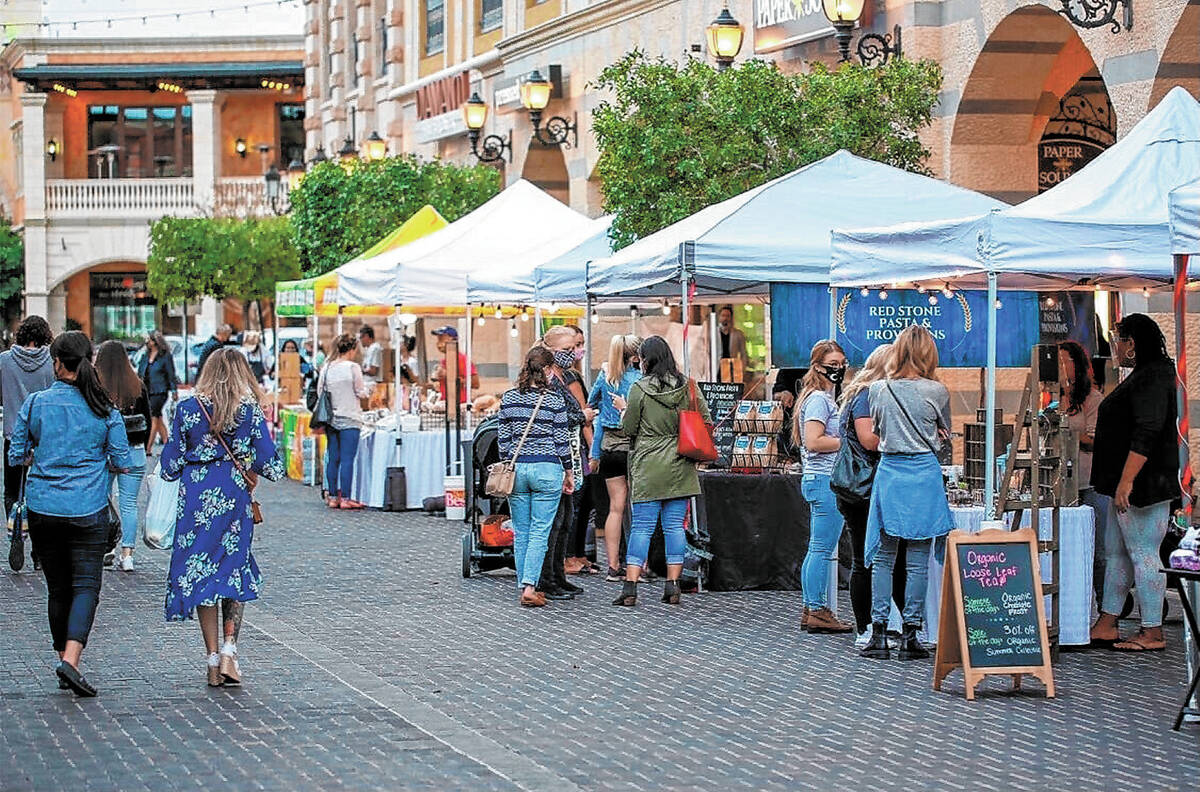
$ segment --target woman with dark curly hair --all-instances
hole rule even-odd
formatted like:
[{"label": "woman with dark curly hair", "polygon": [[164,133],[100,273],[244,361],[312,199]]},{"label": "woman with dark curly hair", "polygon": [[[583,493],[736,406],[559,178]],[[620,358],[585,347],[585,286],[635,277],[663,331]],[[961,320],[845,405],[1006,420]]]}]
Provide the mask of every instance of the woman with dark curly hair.
[{"label": "woman with dark curly hair", "polygon": [[1093,583],[1097,603],[1102,596],[1105,564],[1104,541],[1106,523],[1111,500],[1108,496],[1098,493],[1090,482],[1092,467],[1094,438],[1100,403],[1104,399],[1094,382],[1091,361],[1080,344],[1072,340],[1059,343],[1060,383],[1062,390],[1060,411],[1067,419],[1067,425],[1078,436],[1079,446],[1078,462],[1075,471],[1081,503],[1092,507],[1095,515],[1094,574]]}]

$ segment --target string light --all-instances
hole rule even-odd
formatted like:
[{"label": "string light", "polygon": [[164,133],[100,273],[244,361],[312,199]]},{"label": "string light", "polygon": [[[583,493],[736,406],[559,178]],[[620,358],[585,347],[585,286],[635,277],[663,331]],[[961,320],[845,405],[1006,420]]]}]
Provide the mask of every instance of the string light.
[{"label": "string light", "polygon": [[938,298],[936,294],[930,294],[928,297],[928,301],[930,305],[936,305],[938,302]]},{"label": "string light", "polygon": [[503,319],[503,313],[502,309],[500,305],[495,305],[494,316],[497,319]]},{"label": "string light", "polygon": [[1143,298],[1147,298],[1151,295],[1150,294],[1148,287],[1143,287],[1142,292]]},{"label": "string light", "polygon": [[1001,300],[1002,299],[997,298],[995,301],[995,307],[998,311],[999,310],[1003,308],[1003,304]]},{"label": "string light", "polygon": [[560,306],[555,300],[549,303],[548,309],[551,314],[558,313]]},{"label": "string light", "polygon": [[953,291],[948,281],[944,286],[942,290],[942,294],[948,299],[953,298]]},{"label": "string light", "polygon": [[661,311],[664,316],[669,316],[671,312],[670,304],[664,299]]},{"label": "string light", "polygon": [[260,0],[257,2],[219,8],[201,9],[190,11],[168,11],[156,13],[69,20],[58,22],[36,21],[7,23],[5,27],[17,28],[26,27],[33,27],[39,30],[55,28],[61,29],[69,25],[72,30],[78,30],[80,25],[98,25],[102,24],[111,29],[114,22],[136,22],[140,20],[143,25],[147,25],[150,20],[171,19],[178,21],[185,16],[197,16],[208,13],[211,18],[215,18],[217,13],[241,11],[248,14],[251,8],[294,6],[296,0]]},{"label": "string light", "polygon": [[593,309],[591,313],[590,320],[593,325],[599,324],[599,317],[597,312]]},{"label": "string light", "polygon": [[517,338],[519,335],[519,331],[515,319],[511,321],[510,336],[513,338]]},{"label": "string light", "polygon": [[477,320],[477,325],[481,327],[485,326],[485,317],[481,313]]},{"label": "string light", "polygon": [[888,291],[881,289],[878,294],[879,300],[886,300],[888,297]]},{"label": "string light", "polygon": [[1044,306],[1047,308],[1052,308],[1056,307],[1057,303],[1054,297],[1047,297],[1044,302]]},{"label": "string light", "polygon": [[919,285],[917,288],[918,293],[923,295],[927,293],[927,288],[923,285]]},{"label": "string light", "polygon": [[869,288],[864,286],[860,289],[860,294],[863,298],[869,296],[870,292]]},{"label": "string light", "polygon": [[520,315],[522,322],[529,322],[529,314],[527,308],[522,307]]}]

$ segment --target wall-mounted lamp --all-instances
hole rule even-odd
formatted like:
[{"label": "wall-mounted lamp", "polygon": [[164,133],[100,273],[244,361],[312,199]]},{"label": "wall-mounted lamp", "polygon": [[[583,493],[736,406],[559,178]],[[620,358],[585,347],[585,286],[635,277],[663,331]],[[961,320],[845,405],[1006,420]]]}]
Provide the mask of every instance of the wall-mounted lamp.
[{"label": "wall-mounted lamp", "polygon": [[351,137],[347,135],[341,148],[338,153],[339,159],[343,164],[348,164],[357,158],[358,151]]},{"label": "wall-mounted lamp", "polygon": [[[481,132],[488,118],[488,105],[482,100],[477,92],[473,92],[462,108],[472,152],[479,161],[488,163],[506,160],[512,163],[512,135],[510,130],[507,140],[499,135],[491,134],[482,138],[482,151],[480,145]],[[508,152],[507,158],[504,151]]]},{"label": "wall-mounted lamp", "polygon": [[377,131],[373,131],[365,142],[366,155],[368,160],[373,161],[377,161],[381,160],[385,157],[387,145],[386,141],[381,137]]},{"label": "wall-mounted lamp", "polygon": [[52,163],[55,161],[59,150],[59,145],[56,139],[52,138],[46,143],[46,153]]},{"label": "wall-mounted lamp", "polygon": [[[573,123],[562,117],[554,116],[547,120],[545,127],[545,136],[543,136],[541,125],[542,115],[550,100],[553,88],[551,81],[542,76],[539,70],[534,70],[520,85],[520,95],[522,104],[529,112],[531,122],[534,128],[534,137],[545,146],[577,146],[577,114]],[[566,142],[570,136],[571,143]]]},{"label": "wall-mounted lamp", "polygon": [[716,61],[718,70],[722,71],[729,68],[742,47],[744,39],[744,28],[732,15],[726,5],[718,16],[706,29],[706,36],[709,51]]},{"label": "wall-mounted lamp", "polygon": [[239,157],[244,158],[247,156],[248,150],[248,145],[246,139],[238,137],[235,142],[235,150]]},{"label": "wall-mounted lamp", "polygon": [[287,176],[289,191],[297,189],[302,181],[306,171],[304,163],[297,159],[293,159],[289,164],[287,170]]}]

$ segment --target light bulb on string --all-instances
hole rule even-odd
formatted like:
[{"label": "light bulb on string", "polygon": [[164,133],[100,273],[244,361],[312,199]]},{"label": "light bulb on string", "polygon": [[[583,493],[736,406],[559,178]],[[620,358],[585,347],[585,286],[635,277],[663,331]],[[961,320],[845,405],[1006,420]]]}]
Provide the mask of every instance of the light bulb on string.
[{"label": "light bulb on string", "polygon": [[521,308],[521,322],[529,322],[529,314],[527,308]]},{"label": "light bulb on string", "polygon": [[998,311],[999,310],[1003,308],[1003,304],[1001,300],[1002,299],[997,298],[995,301],[995,307]]},{"label": "light bulb on string", "polygon": [[949,299],[953,297],[953,291],[948,282],[947,282],[942,289],[942,293],[945,297]]},{"label": "light bulb on string", "polygon": [[593,325],[599,324],[599,316],[595,309],[591,313],[590,320]]},{"label": "light bulb on string", "polygon": [[923,285],[919,285],[917,288],[917,292],[922,295],[927,293],[927,288]]},{"label": "light bulb on string", "polygon": [[1056,307],[1057,303],[1054,297],[1047,297],[1044,302],[1046,308],[1052,308]]},{"label": "light bulb on string", "polygon": [[928,301],[930,305],[936,305],[938,302],[938,298],[936,294],[930,294],[928,297]]},{"label": "light bulb on string", "polygon": [[664,300],[661,310],[664,316],[669,316],[671,312],[671,308],[668,302]]},{"label": "light bulb on string", "polygon": [[1142,295],[1144,298],[1148,298],[1150,296],[1150,292],[1148,287],[1143,287],[1142,291]]},{"label": "light bulb on string", "polygon": [[486,321],[484,316],[481,313],[477,319],[477,325],[481,327],[485,326]]},{"label": "light bulb on string", "polygon": [[864,286],[860,289],[860,294],[863,298],[869,296],[870,292],[869,288]]},{"label": "light bulb on string", "polygon": [[888,293],[885,289],[881,289],[878,294],[879,300],[886,300],[888,297]]},{"label": "light bulb on string", "polygon": [[510,332],[510,336],[513,338],[517,338],[519,335],[519,331],[515,319],[511,321]]},{"label": "light bulb on string", "polygon": [[553,301],[549,303],[548,309],[551,314],[557,313],[559,310],[559,304]]},{"label": "light bulb on string", "polygon": [[501,306],[497,305],[494,311],[494,317],[497,319],[503,319],[503,312]]}]

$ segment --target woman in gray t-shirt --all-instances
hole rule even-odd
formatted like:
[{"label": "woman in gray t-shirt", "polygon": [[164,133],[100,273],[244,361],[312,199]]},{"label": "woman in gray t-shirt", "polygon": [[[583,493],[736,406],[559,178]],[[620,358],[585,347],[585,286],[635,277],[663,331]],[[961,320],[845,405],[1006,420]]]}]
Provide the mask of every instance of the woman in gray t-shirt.
[{"label": "woman in gray t-shirt", "polygon": [[907,327],[895,341],[886,379],[871,384],[869,394],[871,414],[880,443],[881,458],[872,489],[865,553],[867,563],[872,565],[872,638],[862,653],[866,657],[887,658],[886,627],[889,613],[893,571],[899,539],[907,540],[907,578],[903,616],[903,635],[898,657],[902,660],[928,658],[929,654],[916,637],[923,624],[929,555],[933,540],[948,533],[953,526],[936,452],[950,432],[950,406],[948,389],[935,379],[939,356],[932,335],[923,327],[915,325]]}]

